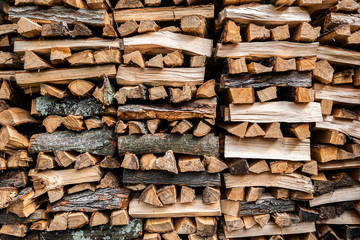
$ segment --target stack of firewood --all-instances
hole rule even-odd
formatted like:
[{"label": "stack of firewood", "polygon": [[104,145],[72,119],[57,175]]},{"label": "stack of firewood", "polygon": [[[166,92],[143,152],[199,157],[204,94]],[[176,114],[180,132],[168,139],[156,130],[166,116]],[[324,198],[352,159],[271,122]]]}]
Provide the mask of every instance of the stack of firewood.
[{"label": "stack of firewood", "polygon": [[360,90],[360,4],[353,0],[224,0],[220,1],[196,0],[0,0],[0,239],[154,239],[177,240],[232,239],[276,240],[353,239],[360,236],[360,124],[359,120]]}]

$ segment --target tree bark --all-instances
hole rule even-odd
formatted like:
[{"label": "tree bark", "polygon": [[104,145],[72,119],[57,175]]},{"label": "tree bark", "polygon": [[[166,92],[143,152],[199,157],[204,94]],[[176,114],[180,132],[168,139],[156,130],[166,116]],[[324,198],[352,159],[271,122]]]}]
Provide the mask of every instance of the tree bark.
[{"label": "tree bark", "polygon": [[255,202],[241,202],[240,210],[239,214],[241,215],[239,216],[257,215],[273,213],[278,212],[290,212],[295,211],[295,204],[293,201],[289,200],[283,200],[272,198],[263,198],[265,199],[260,199]]},{"label": "tree bark", "polygon": [[29,151],[30,153],[43,152],[52,152],[56,150],[84,152],[87,152],[99,155],[114,155],[116,145],[114,133],[110,130],[106,128],[102,129],[88,131],[85,131],[78,133],[67,131],[61,131],[55,132],[51,134],[47,133],[36,134],[31,137]]},{"label": "tree bark", "polygon": [[141,135],[143,136],[132,135],[118,136],[118,150],[120,155],[124,155],[127,151],[128,152],[136,154],[155,153],[164,153],[169,150],[171,150],[175,153],[194,155],[200,156],[204,155],[209,156],[217,156],[219,153],[219,142],[218,137],[212,134],[208,134],[201,138],[197,138],[190,134],[181,135],[175,134],[157,134],[155,135]]},{"label": "tree bark", "polygon": [[17,188],[21,187],[25,187],[27,183],[27,174],[25,171],[15,170],[7,170],[0,174],[0,187],[17,187]]}]

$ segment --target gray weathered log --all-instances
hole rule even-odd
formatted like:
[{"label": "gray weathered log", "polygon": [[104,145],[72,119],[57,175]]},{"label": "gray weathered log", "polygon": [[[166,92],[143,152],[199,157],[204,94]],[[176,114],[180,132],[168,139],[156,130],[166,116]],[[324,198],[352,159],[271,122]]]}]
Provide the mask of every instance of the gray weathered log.
[{"label": "gray weathered log", "polygon": [[219,173],[212,174],[205,172],[187,172],[175,174],[169,172],[163,171],[140,171],[130,170],[124,169],[123,176],[122,180],[124,184],[141,184],[139,183],[148,184],[168,184],[185,185],[191,187],[217,186],[221,186],[221,178]]},{"label": "gray weathered log", "polygon": [[284,200],[272,198],[263,198],[253,202],[241,202],[240,210],[239,214],[241,215],[239,216],[257,215],[273,213],[278,212],[290,212],[295,211],[295,204],[293,201],[289,200]]},{"label": "gray weathered log", "polygon": [[105,156],[114,154],[116,146],[115,133],[106,128],[88,131],[84,131],[80,133],[77,133],[69,131],[60,131],[52,133],[51,134],[47,133],[36,134],[31,137],[29,151],[30,153],[43,152],[52,152],[56,150],[84,152],[87,152],[99,155],[103,155]]},{"label": "gray weathered log", "polygon": [[118,149],[120,156],[128,152],[136,154],[155,153],[164,153],[171,149],[175,153],[183,154],[196,155],[200,156],[204,155],[209,156],[215,156],[219,155],[219,141],[218,137],[212,134],[208,134],[201,138],[194,137],[192,134],[186,134],[182,135],[178,134],[158,134],[152,135],[126,135],[118,137]]},{"label": "gray weathered log", "polygon": [[248,74],[233,75],[227,74],[223,74],[220,81],[220,88],[259,88],[273,86],[278,86],[301,87],[312,87],[312,76],[311,72],[304,72],[290,71],[288,72],[274,72],[254,75]]},{"label": "gray weathered log", "polygon": [[60,200],[50,205],[48,205],[47,209],[49,212],[72,211],[78,211],[91,212],[103,210],[123,209],[127,207],[129,200],[130,190],[123,188],[117,187],[119,188],[104,188],[93,191],[90,190],[67,195]]},{"label": "gray weathered log", "polygon": [[[29,216],[30,217],[24,218],[20,217],[12,213],[6,213],[6,211],[5,209],[0,211],[0,224],[4,224],[21,223],[28,223],[37,221],[42,219],[46,219],[49,217],[47,213],[45,214],[43,214],[46,211],[44,209],[40,210],[39,209]],[[43,211],[44,211],[44,212],[40,212]]]},{"label": "gray weathered log", "polygon": [[47,21],[56,22],[64,22],[68,24],[75,24],[76,22],[80,22],[86,24],[100,27],[104,27],[106,22],[107,14],[105,10],[99,10],[77,9],[69,7],[59,6],[55,6],[51,8],[46,9],[35,6],[24,6],[20,7],[18,6],[16,7],[11,7],[9,13],[9,17],[11,21],[16,21],[22,17],[25,17],[34,20],[38,22],[49,22]]},{"label": "gray weathered log", "polygon": [[0,187],[17,187],[17,188],[21,187],[25,187],[27,183],[27,174],[25,171],[15,170],[9,170],[2,172],[0,175]]},{"label": "gray weathered log", "polygon": [[102,103],[98,101],[94,98],[78,98],[72,97],[60,99],[52,97],[41,96],[36,98],[36,109],[39,116],[58,115],[77,115],[79,116],[88,117],[105,112],[107,110],[103,108]]}]

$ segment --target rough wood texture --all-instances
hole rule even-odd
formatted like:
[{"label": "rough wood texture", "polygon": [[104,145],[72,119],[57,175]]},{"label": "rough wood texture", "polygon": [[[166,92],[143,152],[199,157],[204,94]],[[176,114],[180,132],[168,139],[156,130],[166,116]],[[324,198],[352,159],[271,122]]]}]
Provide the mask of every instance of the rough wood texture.
[{"label": "rough wood texture", "polygon": [[290,174],[275,174],[269,173],[253,174],[253,173],[242,175],[232,175],[228,173],[224,173],[225,184],[226,188],[241,187],[259,186],[268,187],[276,187],[283,188],[300,191],[306,192],[310,193],[315,191],[310,178],[296,173]]},{"label": "rough wood texture", "polygon": [[301,104],[290,102],[281,101],[281,102],[255,103],[251,105],[238,105],[230,104],[230,120],[234,122],[241,121],[258,122],[262,123],[269,122],[315,122],[322,121],[321,107],[319,103],[312,102],[307,104]]},{"label": "rough wood texture", "polygon": [[332,203],[348,201],[353,201],[359,199],[360,193],[360,188],[359,184],[354,186],[346,187],[336,189],[334,192],[327,193],[319,196],[313,197],[315,198],[309,201],[310,207],[313,207],[325,204]]},{"label": "rough wood texture", "polygon": [[317,51],[318,47],[318,43],[307,43],[309,44],[283,41],[268,41],[266,42],[254,42],[246,43],[228,44],[224,44],[218,43],[216,47],[215,56],[220,58],[231,57],[258,57],[269,58],[273,56],[276,56],[284,58],[304,57],[309,56],[313,56],[319,54]]},{"label": "rough wood texture", "polygon": [[[220,174],[211,174],[204,172],[191,172],[174,174],[169,172],[161,171],[163,172],[153,171],[142,171],[124,170],[122,179],[123,183],[128,184],[136,184],[140,183],[149,184],[168,184],[185,185],[191,187],[217,186],[221,186],[221,181]],[[161,175],[158,174],[161,173]]]},{"label": "rough wood texture", "polygon": [[204,83],[204,78],[205,68],[163,68],[165,69],[157,68],[147,68],[143,69],[135,67],[131,67],[119,66],[117,75],[116,77],[118,85],[123,85],[127,86],[132,85],[138,85],[143,84],[151,86],[162,86],[181,87],[187,85],[198,85]]},{"label": "rough wood texture", "polygon": [[295,204],[293,201],[289,200],[285,200],[277,199],[273,198],[267,194],[265,194],[265,195],[256,201],[254,202],[242,202],[240,203],[240,207],[239,216],[246,216],[259,215],[272,213],[279,212],[290,212],[295,211]]},{"label": "rough wood texture", "polygon": [[115,151],[115,137],[113,132],[107,129],[102,129],[98,130],[84,131],[80,133],[69,132],[67,131],[61,131],[55,132],[51,134],[47,133],[40,134],[36,134],[31,137],[29,151],[30,153],[41,152],[51,152],[57,150],[72,151],[83,152],[87,152],[99,155],[113,155]]},{"label": "rough wood texture", "polygon": [[319,46],[317,50],[317,58],[320,59],[324,59],[328,61],[329,63],[337,65],[342,65],[358,67],[360,66],[360,53],[357,51],[350,50],[331,47],[329,46]]},{"label": "rough wood texture", "polygon": [[15,188],[25,187],[28,181],[27,174],[25,171],[15,170],[7,170],[0,175],[0,187],[17,187]]},{"label": "rough wood texture", "polygon": [[312,87],[312,76],[311,72],[305,72],[289,71],[291,72],[275,73],[268,73],[256,75],[245,74],[243,75],[236,75],[222,74],[220,81],[220,88],[226,88],[249,87],[257,88],[275,86],[303,87]]},{"label": "rough wood texture", "polygon": [[149,53],[154,54],[160,54],[158,53],[166,54],[172,52],[176,50],[182,50],[183,54],[190,55],[204,55],[211,58],[212,52],[212,40],[178,33],[167,32],[154,32],[128,38],[124,38],[124,50],[125,54],[135,51],[139,50],[143,54]]},{"label": "rough wood texture", "polygon": [[136,198],[131,200],[129,206],[129,215],[133,217],[142,218],[175,217],[211,216],[221,216],[220,200],[210,205],[203,202],[199,195],[195,200],[190,203],[180,203],[180,200],[176,203],[159,208],[155,206],[151,206],[143,203]]},{"label": "rough wood texture", "polygon": [[218,137],[211,134],[209,134],[202,138],[197,138],[190,134],[181,135],[175,134],[155,134],[157,135],[129,136],[118,136],[118,148],[119,154],[123,155],[127,152],[138,154],[153,153],[164,153],[171,149],[174,153],[187,154],[200,156],[204,155],[209,156],[218,156],[219,142]]},{"label": "rough wood texture", "polygon": [[317,122],[314,127],[318,129],[323,129],[336,130],[343,133],[353,137],[360,138],[360,132],[359,130],[360,122],[355,120],[350,121],[345,119],[338,119],[331,116],[324,117],[324,121]]},{"label": "rough wood texture", "polygon": [[129,199],[130,191],[124,188],[103,188],[95,191],[86,191],[65,196],[59,201],[48,206],[47,210],[51,212],[68,211],[79,211],[92,212],[101,210],[112,209],[123,209],[127,207]]},{"label": "rough wood texture", "polygon": [[343,85],[335,86],[337,85],[327,85],[316,83],[314,85],[315,96],[315,100],[331,100],[335,102],[335,103],[352,104],[360,104],[360,90],[357,88],[351,86]]}]

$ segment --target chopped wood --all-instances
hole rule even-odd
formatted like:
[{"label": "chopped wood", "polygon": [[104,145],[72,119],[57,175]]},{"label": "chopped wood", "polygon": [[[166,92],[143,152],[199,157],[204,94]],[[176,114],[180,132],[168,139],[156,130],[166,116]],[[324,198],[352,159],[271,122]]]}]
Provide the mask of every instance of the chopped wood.
[{"label": "chopped wood", "polygon": [[254,225],[255,227],[256,223],[253,217],[254,216],[244,216],[243,218],[245,229],[251,229]]},{"label": "chopped wood", "polygon": [[36,209],[40,207],[40,206],[44,201],[45,199],[34,198],[35,193],[33,189],[30,187],[23,189],[15,199],[11,202],[7,208],[7,212],[10,212],[15,214],[20,217],[24,218],[25,217],[29,217]]},{"label": "chopped wood", "polygon": [[31,158],[26,150],[19,150],[15,152],[7,159],[7,168],[18,168],[29,167],[29,162],[33,162],[33,159]]},{"label": "chopped wood", "polygon": [[3,69],[19,68],[21,65],[20,57],[16,54],[10,52],[6,52],[0,51],[0,68]]},{"label": "chopped wood", "polygon": [[246,73],[248,72],[248,69],[245,61],[245,57],[240,57],[242,58],[228,58],[227,60],[228,64],[229,74],[233,74]]},{"label": "chopped wood", "polygon": [[62,124],[68,129],[74,131],[79,131],[77,132],[84,130],[85,128],[82,116],[69,115],[67,116],[62,118]]},{"label": "chopped wood", "polygon": [[236,187],[238,188],[234,188],[226,189],[225,194],[227,199],[233,201],[244,201],[245,199],[245,187]]},{"label": "chopped wood", "polygon": [[335,74],[334,73],[332,83],[335,84],[343,84],[352,83],[353,81],[354,70],[353,69],[349,69]]},{"label": "chopped wood", "polygon": [[230,133],[241,138],[244,138],[245,136],[248,125],[248,122],[244,122],[240,123],[232,123],[224,125],[221,125],[221,127],[228,131]]},{"label": "chopped wood", "polygon": [[149,131],[151,134],[155,134],[159,128],[162,123],[163,122],[159,119],[150,119],[152,120],[147,120],[147,127]]},{"label": "chopped wood", "polygon": [[315,198],[309,201],[310,207],[313,207],[325,204],[332,203],[348,201],[353,201],[357,199],[358,200],[360,187],[357,185],[358,186],[354,186],[339,188],[330,193],[326,193],[319,196],[313,197]]},{"label": "chopped wood", "polygon": [[276,213],[272,215],[272,216],[276,224],[280,227],[287,227],[293,224],[294,223],[300,222],[300,220],[298,216],[294,214],[288,213]]},{"label": "chopped wood", "polygon": [[1,125],[18,126],[24,124],[32,124],[39,123],[39,121],[30,115],[30,112],[26,110],[16,107],[11,107],[7,109],[0,112],[0,123]]},{"label": "chopped wood", "polygon": [[267,160],[256,160],[249,164],[249,170],[250,172],[258,174],[264,172],[270,172],[270,170],[269,166],[266,161]]},{"label": "chopped wood", "polygon": [[301,170],[302,172],[312,175],[318,175],[318,168],[317,161],[309,161],[311,162],[304,163]]},{"label": "chopped wood", "polygon": [[220,159],[216,157],[214,157],[204,156],[204,158],[203,162],[206,163],[207,167],[207,172],[210,173],[216,173],[220,172],[224,170],[228,167],[227,164]]},{"label": "chopped wood", "polygon": [[[150,86],[160,86],[181,87],[187,85],[196,85],[204,83],[204,76],[205,68],[163,68],[165,69],[157,68],[147,68],[143,69],[136,67],[131,67],[119,66],[118,73],[116,77],[118,85],[135,85],[144,84]],[[151,78],[148,77],[151,75]]]},{"label": "chopped wood", "polygon": [[195,193],[195,189],[185,186],[181,186],[180,203],[189,203],[193,202],[196,197]]},{"label": "chopped wood", "polygon": [[91,65],[95,64],[95,62],[93,54],[91,50],[87,50],[73,54],[69,57],[68,56],[67,60],[71,65],[72,66]]},{"label": "chopped wood", "polygon": [[255,221],[256,222],[262,227],[263,227],[267,224],[270,219],[270,214],[263,214],[261,215],[257,215],[253,216]]},{"label": "chopped wood", "polygon": [[226,92],[227,98],[229,103],[235,104],[239,104],[254,103],[255,101],[255,93],[253,88],[228,88]]},{"label": "chopped wood", "polygon": [[142,135],[147,134],[148,134],[148,130],[145,123],[138,121],[129,121],[128,123],[129,135],[138,134]]},{"label": "chopped wood", "polygon": [[50,50],[50,60],[52,64],[56,66],[64,64],[68,63],[66,59],[71,56],[71,49],[68,47],[52,47]]},{"label": "chopped wood", "polygon": [[251,123],[248,127],[247,131],[246,132],[245,137],[258,137],[265,136],[265,133],[263,129],[256,123]]},{"label": "chopped wood", "polygon": [[139,25],[138,32],[139,33],[154,32],[158,31],[161,27],[157,25],[155,21],[151,20],[141,20]]},{"label": "chopped wood", "polygon": [[95,165],[99,160],[99,157],[97,157],[87,152],[82,154],[81,154],[77,156],[76,155],[76,159],[75,163],[74,168],[78,170],[80,169],[87,168],[87,167]]},{"label": "chopped wood", "polygon": [[175,219],[175,231],[179,234],[191,234],[196,232],[196,227],[195,222],[192,218],[186,217],[181,217],[183,218],[179,218]]},{"label": "chopped wood", "polygon": [[166,151],[164,156],[162,157],[157,158],[155,164],[158,170],[165,170],[173,173],[178,174],[178,169],[176,159],[173,150],[169,150],[167,151]]},{"label": "chopped wood", "polygon": [[359,216],[358,215],[355,211],[345,211],[344,213],[339,216],[336,217],[331,219],[325,219],[319,220],[318,219],[317,224],[331,224],[335,225],[350,224],[359,224],[360,220]]},{"label": "chopped wood", "polygon": [[68,214],[68,228],[70,229],[74,229],[81,228],[89,223],[89,218],[85,213],[81,212],[72,212]]},{"label": "chopped wood", "polygon": [[123,209],[121,210],[112,211],[110,218],[110,224],[113,225],[128,225],[130,220],[130,218],[127,212],[128,211]]},{"label": "chopped wood", "polygon": [[304,22],[297,26],[292,35],[291,39],[292,41],[305,42],[314,42],[318,37],[320,35],[321,27],[317,27],[313,28],[309,23],[305,22]]},{"label": "chopped wood", "polygon": [[86,0],[87,5],[92,9],[95,10],[105,9],[108,10],[110,8],[112,8],[111,3],[107,0]]},{"label": "chopped wood", "polygon": [[103,104],[103,105],[108,106],[112,104],[114,100],[115,93],[115,89],[112,84],[111,84],[107,75],[105,74],[101,76],[104,80],[103,83],[101,87],[99,86],[96,87],[93,93],[93,96]]},{"label": "chopped wood", "polygon": [[142,171],[149,170],[157,170],[158,168],[156,166],[156,161],[157,157],[154,154],[151,153],[142,155],[140,161],[140,167]]},{"label": "chopped wood", "polygon": [[106,156],[100,163],[100,167],[105,168],[113,169],[116,168],[120,168],[121,165],[120,164],[117,158],[109,156]]},{"label": "chopped wood", "polygon": [[111,127],[115,126],[116,122],[115,118],[110,116],[103,116],[101,122],[101,123],[107,125],[105,126]]},{"label": "chopped wood", "polygon": [[324,19],[324,26],[323,24],[324,29],[330,29],[339,25],[348,24],[349,24],[352,32],[360,29],[360,21],[359,16],[355,14],[355,15],[341,13],[331,12],[327,14]]},{"label": "chopped wood", "polygon": [[142,8],[144,7],[140,0],[121,0],[116,4],[115,9],[123,9],[132,8],[130,9],[137,8]]},{"label": "chopped wood", "polygon": [[289,189],[279,188],[270,188],[269,191],[272,196],[277,199],[286,200],[288,200],[290,195],[290,191]]},{"label": "chopped wood", "polygon": [[334,108],[332,109],[332,113],[331,115],[336,118],[339,118],[353,120],[357,120],[358,118],[356,113],[347,109],[343,108]]},{"label": "chopped wood", "polygon": [[1,229],[0,230],[0,234],[2,234],[16,237],[23,238],[25,237],[28,231],[28,228],[26,224],[13,223],[11,224],[2,225]]},{"label": "chopped wood", "polygon": [[13,154],[16,150],[21,149],[27,149],[29,145],[29,141],[27,137],[20,133],[14,128],[8,125],[4,125],[0,130],[0,134],[1,138],[0,143],[0,150],[4,152],[9,154]]},{"label": "chopped wood", "polygon": [[228,21],[227,21],[224,27],[224,29],[221,36],[221,43],[238,43],[242,41],[242,38],[240,34],[240,26],[239,26],[234,22],[230,20]]},{"label": "chopped wood", "polygon": [[15,33],[17,32],[18,26],[16,23],[12,23],[8,24],[1,24],[0,27],[0,35],[4,35],[8,34]]},{"label": "chopped wood", "polygon": [[317,50],[317,58],[326,60],[330,63],[333,64],[342,65],[353,66],[357,67],[360,66],[360,56],[359,52],[355,51],[336,48],[328,46],[319,46]]},{"label": "chopped wood", "polygon": [[97,212],[93,212],[90,219],[90,224],[89,222],[90,227],[98,226],[100,225],[104,225],[108,223],[110,219],[108,214],[106,212],[96,211]]},{"label": "chopped wood", "polygon": [[184,61],[184,57],[180,50],[176,50],[176,51],[169,53],[163,58],[164,63],[166,67],[181,67],[183,65]]},{"label": "chopped wood", "polygon": [[315,132],[312,137],[312,140],[317,143],[321,143],[337,145],[344,145],[346,142],[346,135],[336,130],[323,130],[319,132]]},{"label": "chopped wood", "polygon": [[[143,34],[143,35],[126,38],[124,40],[124,50],[125,54],[138,50],[143,53],[152,54],[160,54],[158,53],[166,54],[175,51],[176,49],[181,50],[183,54],[190,55],[204,55],[211,58],[212,52],[212,40],[193,36],[165,31],[167,32],[156,32]],[[155,46],[156,50],[153,50]]]},{"label": "chopped wood", "polygon": [[287,162],[285,161],[273,161],[269,163],[270,167],[271,173],[284,173],[286,170],[288,166]]},{"label": "chopped wood", "polygon": [[275,86],[271,86],[273,87],[268,87],[258,91],[256,91],[256,95],[260,102],[265,102],[276,99],[277,97],[277,87]]},{"label": "chopped wood", "polygon": [[190,187],[220,186],[220,174],[211,174],[204,172],[190,172],[174,174],[166,171],[162,172],[160,176],[158,171],[140,171],[126,170],[126,168],[123,172],[122,182],[126,184],[136,184],[140,183],[147,184],[167,184],[186,185]]},{"label": "chopped wood", "polygon": [[74,80],[76,81],[72,81],[68,86],[69,89],[71,93],[75,96],[84,97],[90,94],[91,91],[95,88],[95,84],[92,83],[92,82],[84,80]]},{"label": "chopped wood", "polygon": [[164,68],[163,57],[163,55],[162,54],[158,54],[156,55],[147,61],[145,63],[146,67],[163,68]]},{"label": "chopped wood", "polygon": [[152,7],[159,7],[161,4],[161,0],[145,0],[144,2],[145,6]]},{"label": "chopped wood", "polygon": [[216,219],[213,217],[195,217],[196,224],[197,230],[196,234],[205,237],[209,237],[213,236],[216,232],[217,224]]},{"label": "chopped wood", "polygon": [[248,189],[246,193],[245,198],[247,202],[252,202],[258,200],[261,196],[265,189],[264,188],[256,187],[252,187],[248,188]]},{"label": "chopped wood", "polygon": [[247,67],[250,74],[258,74],[262,73],[271,72],[273,71],[273,67],[272,66],[270,67],[265,67],[267,66],[260,64],[262,63],[252,62],[249,64],[247,64]]},{"label": "chopped wood", "polygon": [[155,101],[153,100],[166,99],[168,96],[168,94],[163,86],[159,86],[157,87],[153,87],[148,89],[149,93],[149,99]]},{"label": "chopped wood", "polygon": [[17,21],[18,28],[17,30],[19,34],[27,38],[33,38],[41,35],[42,27],[42,26],[33,21],[28,18],[24,17],[22,17]]},{"label": "chopped wood", "polygon": [[85,1],[83,0],[61,0],[65,3],[75,8],[84,9],[88,9],[88,6],[87,6]]},{"label": "chopped wood", "polygon": [[50,204],[51,203],[55,202],[59,200],[64,196],[65,192],[63,187],[59,188],[50,190],[47,192],[49,200]]},{"label": "chopped wood", "polygon": [[296,62],[294,58],[288,59],[284,59],[280,57],[275,57],[272,59],[273,71],[276,72],[283,72],[287,71],[296,70]]},{"label": "chopped wood", "polygon": [[179,103],[183,102],[190,101],[192,97],[191,87],[188,85],[184,85],[182,89],[178,88],[169,88],[170,94],[170,101],[173,103]]},{"label": "chopped wood", "polygon": [[44,231],[48,228],[49,222],[49,220],[41,220],[37,221],[31,224],[31,225],[29,229],[31,230]]},{"label": "chopped wood", "polygon": [[68,221],[68,217],[69,213],[67,212],[62,213],[54,214],[54,216],[52,220],[51,218],[47,231],[58,231],[65,230],[67,229]]},{"label": "chopped wood", "polygon": [[4,171],[0,176],[0,187],[17,187],[15,188],[25,187],[28,181],[27,174],[25,171],[17,170],[6,170],[8,171]]},{"label": "chopped wood", "polygon": [[13,187],[0,187],[1,196],[0,199],[0,209],[7,208],[10,203],[11,202],[17,197],[18,193],[18,192],[17,188]]},{"label": "chopped wood", "polygon": [[341,160],[350,159],[354,158],[354,154],[346,151],[337,147],[329,145],[314,145],[311,147],[311,151],[313,159],[317,161],[322,163],[327,162],[334,160]]},{"label": "chopped wood", "polygon": [[213,128],[204,122],[205,121],[200,120],[199,122],[194,129],[193,134],[196,137],[202,137],[208,134],[212,129]]},{"label": "chopped wood", "polygon": [[351,136],[358,138],[360,137],[360,133],[357,131],[357,127],[359,124],[359,122],[355,120],[351,121],[340,119],[334,118],[331,116],[327,116],[324,120],[323,122],[318,122],[315,124],[315,128],[318,129],[325,129],[336,130],[345,134]]},{"label": "chopped wood", "polygon": [[207,186],[206,186],[203,191],[202,195],[202,199],[204,203],[209,204],[215,203],[219,201],[220,201],[220,189]]},{"label": "chopped wood", "polygon": [[[171,218],[170,217],[166,217],[164,218],[150,218],[146,219],[145,225],[144,228],[146,231],[158,233],[163,233],[170,232],[174,230],[174,226]],[[131,213],[130,215],[132,216]],[[132,200],[131,202],[133,202]]]},{"label": "chopped wood", "polygon": [[226,226],[227,231],[231,232],[234,231],[242,229],[245,226],[243,220],[239,217],[232,216],[224,214],[224,219]]},{"label": "chopped wood", "polygon": [[186,16],[196,15],[203,16],[207,18],[214,18],[214,5],[208,4],[210,5],[205,5],[185,7],[166,7],[152,8],[150,12],[149,10],[144,8],[135,9],[117,10],[114,13],[114,18],[115,22],[124,22],[133,19],[134,21],[138,21],[150,19],[156,21],[163,22],[179,20],[183,17]]},{"label": "chopped wood", "polygon": [[205,17],[204,16],[194,15],[188,15],[190,16],[185,16],[180,19],[181,28],[184,33],[192,35],[201,37],[203,38],[207,36],[207,21]]},{"label": "chopped wood", "polygon": [[268,29],[264,26],[259,26],[255,24],[251,23],[250,23],[247,28],[246,33],[246,41],[249,42],[256,40],[263,41],[269,38],[270,38],[270,30]]},{"label": "chopped wood", "polygon": [[177,199],[177,195],[176,186],[174,185],[169,185],[171,186],[166,186],[162,187],[156,191],[156,193],[158,196],[160,200],[163,205],[168,205],[173,204],[177,202],[176,197]]},{"label": "chopped wood", "polygon": [[161,240],[161,237],[159,233],[151,233],[145,232],[143,238],[145,240]]},{"label": "chopped wood", "polygon": [[63,23],[50,23],[48,24],[44,24],[42,25],[41,34],[42,37],[61,37],[65,36],[66,33],[67,35],[67,31],[66,26],[63,25]]},{"label": "chopped wood", "polygon": [[178,163],[180,172],[196,172],[205,171],[205,168],[201,161],[200,157],[196,156],[181,155],[180,157],[179,155]]},{"label": "chopped wood", "polygon": [[41,170],[53,169],[56,165],[55,164],[54,156],[40,152],[38,155],[37,160],[36,169]]},{"label": "chopped wood", "polygon": [[138,31],[139,25],[133,20],[129,20],[119,26],[118,31],[119,32],[121,37],[126,37],[132,35]]},{"label": "chopped wood", "polygon": [[31,51],[25,51],[25,58],[24,69],[27,70],[35,70],[42,69],[53,68],[48,62],[41,58],[37,55]]},{"label": "chopped wood", "polygon": [[287,25],[283,25],[270,29],[271,35],[271,40],[274,41],[286,40],[290,38],[290,36],[289,25],[285,24]]},{"label": "chopped wood", "polygon": [[215,56],[220,58],[233,57],[269,57],[278,56],[284,58],[304,57],[317,55],[318,43],[312,43],[308,44],[283,41],[270,41],[266,42],[258,42],[242,43],[238,43],[235,45],[227,45],[218,43],[216,47]]},{"label": "chopped wood", "polygon": [[[164,206],[163,205],[163,204],[160,200],[158,195],[157,194],[157,190],[155,186],[156,185],[151,184],[142,192],[138,200],[148,204],[160,207]],[[130,215],[132,215],[131,212]]]},{"label": "chopped wood", "polygon": [[86,26],[82,23],[76,23],[73,30],[69,32],[69,33],[72,38],[83,37],[91,37],[93,34],[91,30]]},{"label": "chopped wood", "polygon": [[121,62],[121,52],[117,49],[104,49],[96,51],[93,53],[95,61],[98,64],[108,64],[113,63],[120,64]]},{"label": "chopped wood", "polygon": [[71,152],[55,150],[54,152],[55,156],[55,160],[59,166],[63,167],[67,167],[72,164],[72,163],[76,161],[76,156],[75,154]]},{"label": "chopped wood", "polygon": [[75,185],[67,190],[67,193],[70,194],[71,194],[84,191],[87,190],[95,191],[96,188],[94,183],[83,183]]},{"label": "chopped wood", "polygon": [[58,88],[51,85],[45,84],[41,84],[40,87],[40,94],[44,96],[51,96],[55,97],[59,99],[64,99],[62,98],[67,97],[71,94],[65,90],[62,90]]},{"label": "chopped wood", "polygon": [[123,160],[121,164],[121,167],[128,169],[137,170],[139,170],[139,160],[135,154],[130,153],[126,153]]}]

